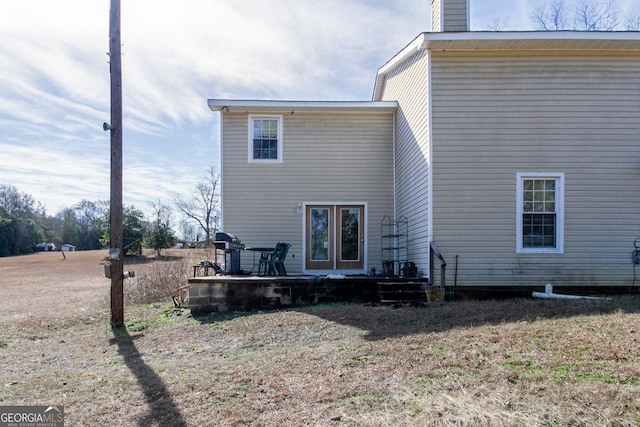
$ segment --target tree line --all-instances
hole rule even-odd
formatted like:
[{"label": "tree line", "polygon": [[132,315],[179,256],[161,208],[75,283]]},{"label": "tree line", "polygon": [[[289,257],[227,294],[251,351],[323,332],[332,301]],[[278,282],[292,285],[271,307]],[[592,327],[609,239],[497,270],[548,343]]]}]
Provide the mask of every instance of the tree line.
[{"label": "tree line", "polygon": [[635,8],[626,15],[617,7],[615,0],[552,0],[546,4],[535,9],[531,18],[538,30],[549,31],[571,30],[578,31],[611,31],[622,28],[631,31],[638,31],[640,27],[640,16]]},{"label": "tree line", "polygon": [[[75,205],[64,209],[55,216],[48,216],[43,206],[30,195],[20,191],[14,186],[1,184],[0,189],[0,257],[33,253],[39,243],[50,242],[59,246],[65,243],[73,244],[77,250],[92,250],[102,248],[109,245],[109,202],[83,200]],[[147,220],[142,211],[132,206],[124,208],[123,216],[125,253],[129,255],[141,253],[143,247],[149,247],[158,250],[170,247],[177,242],[169,220],[166,216]]]},{"label": "tree line", "polygon": [[[612,31],[619,30],[640,31],[640,12],[634,7],[626,11],[618,7],[616,0],[549,0],[533,10],[530,15],[530,20],[536,30],[543,31]],[[508,18],[502,17],[494,17],[488,28],[494,31],[503,31],[508,25]]]},{"label": "tree line", "polygon": [[[59,246],[66,243],[74,245],[77,250],[93,250],[109,246],[109,220],[110,206],[109,201],[95,201],[83,200],[53,216],[47,215],[45,207],[29,194],[22,192],[12,185],[0,183],[0,257],[33,253],[39,243],[50,242]],[[133,206],[125,206],[123,210],[123,252],[127,255],[141,254],[143,248],[155,249],[160,256],[160,251],[174,246],[178,240],[173,221],[173,209],[167,204],[158,201],[149,203],[151,215],[148,219],[143,212]],[[211,234],[217,229],[219,200],[219,176],[214,167],[210,167],[206,174],[190,195],[172,194],[175,205],[184,218],[179,225],[185,242],[210,241]]]}]

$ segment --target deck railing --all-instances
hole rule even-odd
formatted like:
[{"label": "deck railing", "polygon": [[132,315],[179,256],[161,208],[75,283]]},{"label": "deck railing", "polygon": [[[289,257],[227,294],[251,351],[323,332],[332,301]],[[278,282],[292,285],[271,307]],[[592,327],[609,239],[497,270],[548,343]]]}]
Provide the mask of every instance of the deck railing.
[{"label": "deck railing", "polygon": [[429,261],[429,273],[430,281],[433,282],[434,280],[434,275],[435,259],[437,258],[440,263],[440,286],[445,287],[446,275],[446,266],[447,264],[444,258],[440,252],[436,243],[432,241],[430,242]]}]

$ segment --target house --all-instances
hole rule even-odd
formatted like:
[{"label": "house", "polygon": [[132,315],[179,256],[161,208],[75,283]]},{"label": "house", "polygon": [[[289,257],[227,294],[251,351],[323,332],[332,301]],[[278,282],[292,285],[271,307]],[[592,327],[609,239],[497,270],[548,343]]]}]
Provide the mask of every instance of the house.
[{"label": "house", "polygon": [[76,246],[67,243],[60,246],[61,251],[66,252],[72,252],[76,250]]},{"label": "house", "polygon": [[36,244],[36,250],[37,252],[46,251],[56,251],[57,249],[55,244],[51,242],[44,242]]},{"label": "house", "polygon": [[[223,99],[208,99],[209,108],[221,113],[222,205],[223,229],[239,236],[247,245],[262,245],[285,241],[292,244],[286,268],[292,274],[358,273],[382,270],[387,257],[395,263],[414,262],[421,277],[430,276],[436,262],[429,258],[433,242],[448,265],[445,282],[471,288],[543,287],[546,283],[568,287],[635,286],[634,243],[640,235],[640,149],[640,34],[635,32],[469,32],[468,0],[432,0],[432,32],[423,32],[378,70],[371,102],[258,101]],[[406,225],[406,231],[385,232],[384,216]],[[385,249],[402,247],[406,240],[407,254],[385,254]],[[244,255],[242,267],[251,268],[252,259]],[[384,236],[397,240],[389,245]]]},{"label": "house", "polygon": [[[288,274],[363,274],[380,265],[380,219],[386,215],[393,215],[394,200],[393,187],[393,155],[394,118],[397,108],[396,101],[364,102],[314,102],[209,100],[209,107],[222,111],[222,230],[236,235],[247,246],[274,246],[278,241],[291,244],[286,263]],[[251,270],[253,258],[244,253],[242,260],[244,270]]]}]

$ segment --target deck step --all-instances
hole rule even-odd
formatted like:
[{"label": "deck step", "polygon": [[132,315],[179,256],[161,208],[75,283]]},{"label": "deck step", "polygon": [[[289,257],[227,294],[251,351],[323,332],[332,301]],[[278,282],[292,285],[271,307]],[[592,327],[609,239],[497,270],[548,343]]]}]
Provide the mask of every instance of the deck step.
[{"label": "deck step", "polygon": [[425,302],[426,296],[422,283],[412,282],[380,282],[378,285],[378,293],[381,303],[418,303]]}]

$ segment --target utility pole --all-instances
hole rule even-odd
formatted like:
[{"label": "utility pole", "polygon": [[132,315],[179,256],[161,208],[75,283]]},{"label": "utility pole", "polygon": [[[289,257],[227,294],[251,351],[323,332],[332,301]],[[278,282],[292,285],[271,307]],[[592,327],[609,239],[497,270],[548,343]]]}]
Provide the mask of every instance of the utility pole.
[{"label": "utility pole", "polygon": [[120,0],[111,0],[109,37],[110,53],[111,107],[111,122],[110,126],[105,125],[105,130],[110,129],[111,135],[111,149],[110,212],[110,245],[109,249],[111,282],[111,325],[122,325],[124,321],[123,274],[123,214],[122,191],[122,88],[121,61],[120,12]]}]

